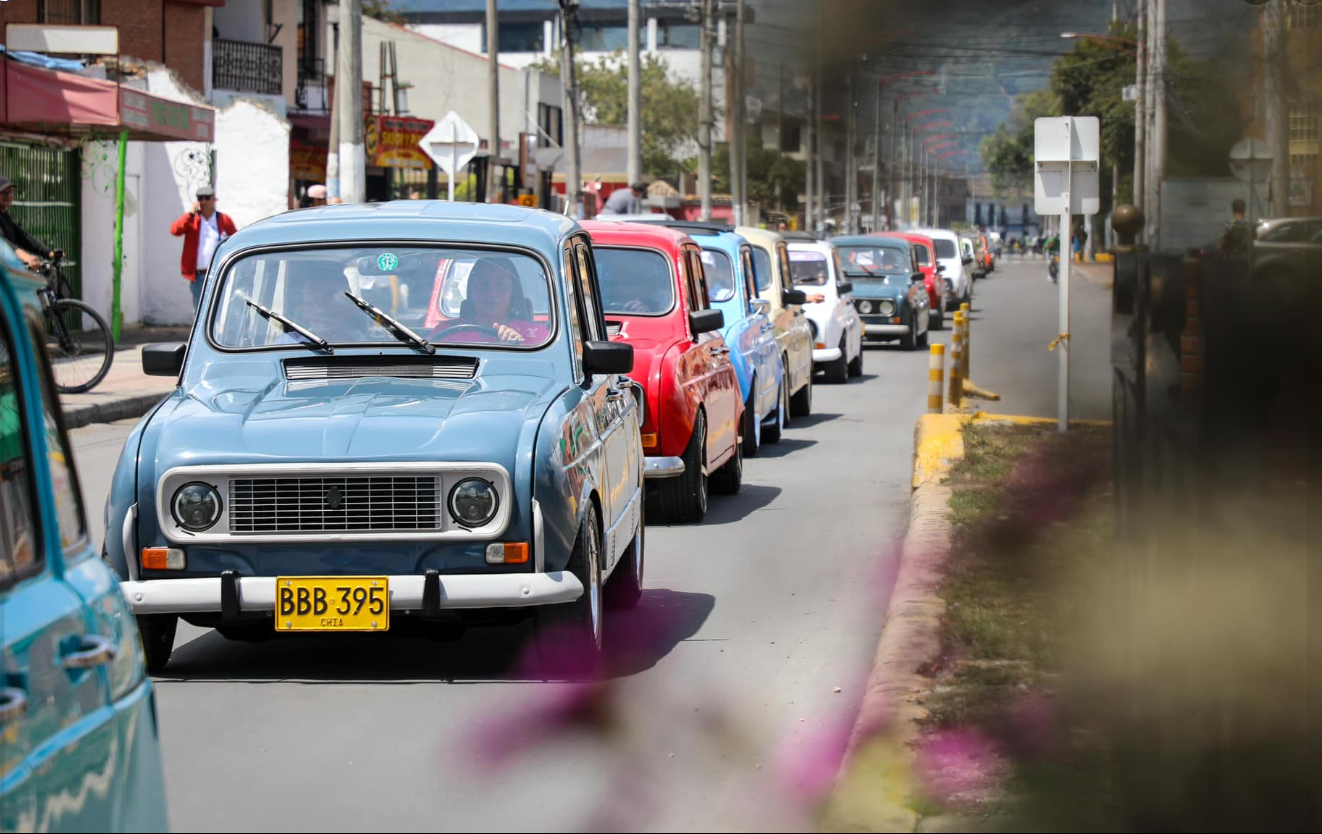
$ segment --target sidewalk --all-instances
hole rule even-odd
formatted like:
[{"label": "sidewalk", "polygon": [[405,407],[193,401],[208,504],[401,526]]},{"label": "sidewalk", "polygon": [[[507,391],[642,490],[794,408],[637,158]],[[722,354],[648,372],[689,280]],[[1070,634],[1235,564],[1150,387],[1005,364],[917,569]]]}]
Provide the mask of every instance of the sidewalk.
[{"label": "sidewalk", "polygon": [[189,329],[185,327],[146,327],[124,329],[120,344],[106,378],[90,391],[82,394],[60,394],[67,428],[74,429],[94,423],[141,417],[176,387],[174,378],[149,376],[142,372],[141,353],[143,345],[156,342],[183,341],[187,339]]}]

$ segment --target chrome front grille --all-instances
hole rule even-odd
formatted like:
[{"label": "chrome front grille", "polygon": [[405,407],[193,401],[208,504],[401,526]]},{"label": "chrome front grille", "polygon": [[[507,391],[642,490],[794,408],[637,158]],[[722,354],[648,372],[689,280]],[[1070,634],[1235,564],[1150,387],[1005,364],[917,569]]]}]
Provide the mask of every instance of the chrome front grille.
[{"label": "chrome front grille", "polygon": [[328,532],[387,533],[440,531],[442,527],[442,504],[441,479],[435,474],[394,475],[310,476],[253,478],[232,478],[229,483],[228,504],[229,530],[231,534],[302,534]]},{"label": "chrome front grille", "polygon": [[472,379],[476,373],[478,360],[467,357],[425,356],[411,357],[388,356],[384,357],[314,357],[286,360],[284,364],[286,379],[293,381],[347,379],[378,377],[421,379]]}]

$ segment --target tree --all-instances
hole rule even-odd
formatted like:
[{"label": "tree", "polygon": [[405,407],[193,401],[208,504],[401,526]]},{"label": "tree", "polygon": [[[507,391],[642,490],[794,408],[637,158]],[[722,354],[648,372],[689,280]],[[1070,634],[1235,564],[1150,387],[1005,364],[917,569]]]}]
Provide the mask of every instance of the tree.
[{"label": "tree", "polygon": [[[670,78],[664,63],[655,55],[645,55],[642,62],[641,96],[642,100],[642,149],[644,170],[656,177],[673,176],[681,166],[680,160],[687,157],[697,137],[698,94],[691,83]],[[579,59],[576,68],[584,120],[590,124],[624,127],[627,123],[627,66],[621,51],[612,55],[599,57],[594,63]],[[559,57],[532,65],[538,70],[558,76],[559,72]]]},{"label": "tree", "polygon": [[1034,125],[1036,118],[1057,115],[1060,111],[1052,91],[1044,89],[1018,95],[1009,119],[983,140],[980,146],[980,152],[991,176],[993,189],[998,196],[1017,196],[1032,191],[1034,144]]},{"label": "tree", "polygon": [[392,0],[363,0],[363,16],[369,17],[389,23],[404,25],[406,20],[400,12],[394,10],[392,6]]},{"label": "tree", "polygon": [[[774,206],[783,211],[787,205],[792,208],[798,206],[798,195],[805,190],[806,166],[800,161],[765,146],[755,131],[750,131],[747,141],[747,161],[748,199],[766,206]],[[719,193],[729,193],[731,189],[729,144],[717,148],[713,154],[713,191]]]}]

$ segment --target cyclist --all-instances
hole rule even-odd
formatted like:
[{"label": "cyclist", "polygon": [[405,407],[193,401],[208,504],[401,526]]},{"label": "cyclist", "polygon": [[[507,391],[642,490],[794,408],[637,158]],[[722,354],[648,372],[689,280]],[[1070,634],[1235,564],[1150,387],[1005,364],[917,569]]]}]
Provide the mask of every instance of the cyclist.
[{"label": "cyclist", "polygon": [[0,174],[0,235],[11,243],[20,259],[32,270],[38,269],[43,259],[53,259],[56,252],[47,248],[42,242],[31,235],[19,226],[9,213],[14,200],[14,185],[8,177]]}]

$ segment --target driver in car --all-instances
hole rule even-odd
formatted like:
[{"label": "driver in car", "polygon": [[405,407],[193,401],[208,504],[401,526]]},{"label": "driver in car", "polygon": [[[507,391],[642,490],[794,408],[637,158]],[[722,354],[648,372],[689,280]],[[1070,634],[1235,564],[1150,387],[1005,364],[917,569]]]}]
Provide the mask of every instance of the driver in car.
[{"label": "driver in car", "polygon": [[[361,340],[365,332],[364,326],[369,320],[343,294],[351,289],[347,278],[332,265],[297,261],[290,261],[286,268],[286,289],[282,313],[316,335],[330,342]],[[272,344],[297,344],[307,340],[294,331],[285,331]]]},{"label": "driver in car", "polygon": [[516,343],[544,341],[550,333],[545,325],[533,321],[532,305],[522,292],[521,282],[513,268],[504,259],[483,258],[474,265],[468,277],[466,299],[461,303],[459,317],[439,326],[439,337],[449,340],[445,331],[466,328],[493,333],[499,341]]}]

